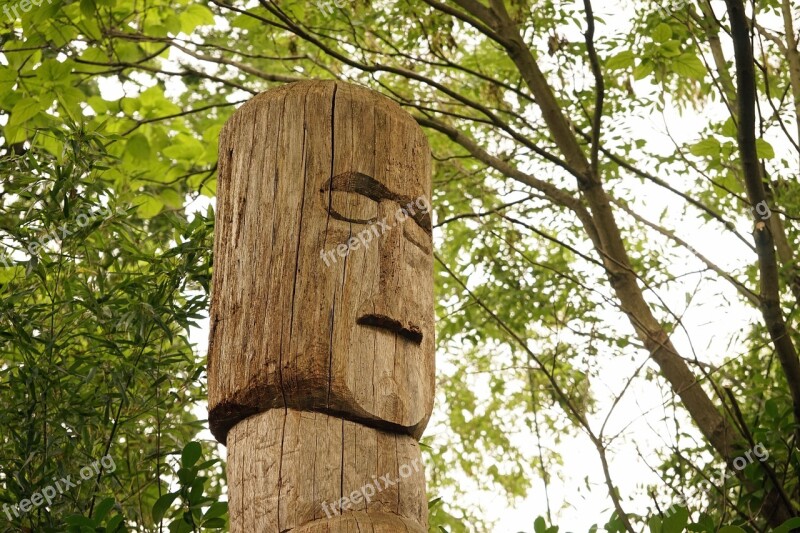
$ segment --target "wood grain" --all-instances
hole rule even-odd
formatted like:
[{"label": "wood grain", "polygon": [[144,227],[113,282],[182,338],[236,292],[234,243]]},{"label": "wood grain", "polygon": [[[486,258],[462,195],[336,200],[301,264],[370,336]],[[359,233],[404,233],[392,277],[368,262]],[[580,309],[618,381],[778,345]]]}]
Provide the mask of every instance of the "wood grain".
[{"label": "wood grain", "polygon": [[354,512],[327,520],[319,520],[293,530],[293,533],[428,533],[426,529],[411,521],[391,514],[381,513],[372,513]]},{"label": "wood grain", "polygon": [[[208,366],[210,425],[215,436],[224,444],[230,427],[254,414],[275,408],[316,411],[419,438],[428,422],[433,405],[434,371],[433,269],[430,215],[418,206],[430,204],[430,156],[426,138],[414,120],[395,103],[371,91],[337,81],[298,82],[261,94],[240,108],[225,126],[220,138],[220,167]],[[337,247],[348,251],[343,258],[336,253]],[[399,211],[411,204],[407,217]],[[350,239],[361,234],[364,244]],[[326,263],[322,253],[333,250]]]},{"label": "wood grain", "polygon": [[[229,433],[228,475],[231,531],[253,532],[382,531],[425,531],[428,523],[424,473],[418,442],[411,436],[386,432],[320,413],[275,409],[247,418],[235,426]],[[342,497],[352,497],[355,493],[362,494],[350,503],[339,505]]]}]

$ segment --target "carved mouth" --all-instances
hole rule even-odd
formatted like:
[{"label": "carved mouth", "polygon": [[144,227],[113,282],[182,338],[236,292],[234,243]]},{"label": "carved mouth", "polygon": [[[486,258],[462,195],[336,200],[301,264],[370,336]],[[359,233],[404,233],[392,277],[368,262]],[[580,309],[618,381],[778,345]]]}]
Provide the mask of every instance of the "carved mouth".
[{"label": "carved mouth", "polygon": [[420,345],[422,341],[423,335],[421,329],[412,323],[407,328],[399,321],[388,316],[376,314],[366,314],[357,319],[357,324],[379,328],[388,330],[416,344]]}]

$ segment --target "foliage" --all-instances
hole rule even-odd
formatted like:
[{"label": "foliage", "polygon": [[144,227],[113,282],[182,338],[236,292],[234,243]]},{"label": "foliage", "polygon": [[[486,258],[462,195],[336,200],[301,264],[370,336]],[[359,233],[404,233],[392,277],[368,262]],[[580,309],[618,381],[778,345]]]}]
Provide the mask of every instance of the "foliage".
[{"label": "foliage", "polygon": [[[198,379],[204,368],[185,335],[207,306],[211,213],[188,220],[183,212],[165,212],[152,219],[134,217],[136,193],[117,188],[110,172],[118,164],[104,149],[113,138],[88,128],[40,130],[37,134],[61,145],[59,156],[35,146],[22,155],[3,158],[2,226],[7,267],[2,268],[2,328],[0,332],[0,383],[5,407],[0,413],[3,434],[0,444],[3,486],[0,500],[13,506],[61,478],[71,475],[76,480],[80,467],[104,456],[113,457],[116,469],[57,497],[51,504],[13,518],[12,527],[42,531],[61,531],[64,520],[76,527],[103,523],[112,531],[124,520],[147,526],[157,523],[150,509],[169,483],[161,478],[169,470],[165,460],[204,427],[190,410],[205,393]],[[215,499],[219,494],[219,485],[207,495]]]},{"label": "foliage", "polygon": [[[244,2],[52,0],[1,26],[0,109],[3,136],[1,238],[15,265],[0,269],[0,387],[3,392],[0,501],[14,502],[108,450],[118,461],[118,471],[14,526],[53,529],[75,513],[107,528],[118,515],[132,528],[150,529],[166,515],[180,529],[225,511],[208,503],[222,491],[220,468],[168,477],[166,458],[186,446],[204,424],[193,415],[204,394],[203,354],[194,353],[186,334],[207,309],[212,213],[186,215],[185,198],[214,197],[218,131],[238,103],[271,86],[309,77],[338,78],[372,87],[402,103],[427,130],[435,161],[439,405],[432,421],[444,430],[425,438],[432,526],[452,531],[486,530],[491,526],[467,493],[501,493],[511,502],[544,491],[548,516],[530,527],[545,532],[562,507],[546,495],[566,463],[558,444],[580,434],[597,450],[612,511],[596,520],[610,531],[655,530],[763,530],[768,524],[760,509],[782,491],[791,510],[799,507],[796,374],[791,368],[798,313],[800,53],[789,37],[797,25],[797,6],[786,0],[769,0],[747,5],[753,51],[744,61],[756,67],[755,100],[750,107],[734,62],[731,14],[741,2],[610,3],[554,1],[355,1],[329,10],[302,0]],[[615,445],[635,451],[636,437],[616,413],[632,403],[632,389],[664,399],[648,454],[658,454],[657,479],[634,494],[621,494],[614,480]],[[758,442],[771,454],[703,492],[695,487]],[[123,208],[29,254],[28,245],[62,225],[77,229],[78,215]],[[768,223],[776,264],[750,233]],[[716,324],[695,352],[700,316]],[[767,222],[753,215],[762,192],[771,211]],[[686,500],[688,508],[664,519],[664,507]],[[731,332],[727,317],[744,317],[744,332]],[[755,175],[746,164],[752,147],[760,169]],[[189,479],[208,481],[208,493],[193,488]],[[764,279],[776,281],[777,299],[762,284]],[[746,128],[758,133],[752,144],[741,136]],[[748,110],[758,113],[752,128],[746,127]]]}]

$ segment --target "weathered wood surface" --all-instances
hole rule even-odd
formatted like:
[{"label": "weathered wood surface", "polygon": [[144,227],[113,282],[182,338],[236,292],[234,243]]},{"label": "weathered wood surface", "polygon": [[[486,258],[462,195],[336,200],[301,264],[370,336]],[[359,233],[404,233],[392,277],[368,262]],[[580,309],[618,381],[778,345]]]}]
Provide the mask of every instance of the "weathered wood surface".
[{"label": "weathered wood surface", "polygon": [[275,409],[248,418],[233,427],[228,438],[228,471],[230,523],[232,532],[291,531],[295,532],[390,531],[425,531],[427,527],[427,505],[419,444],[413,437],[383,431],[316,412]]},{"label": "weathered wood surface", "polygon": [[427,533],[427,529],[420,526],[416,523],[391,514],[354,512],[327,520],[320,520],[294,530],[291,533]]},{"label": "weathered wood surface", "polygon": [[231,532],[332,533],[355,531],[424,533],[427,529],[427,497],[418,441],[432,412],[434,388],[433,271],[430,206],[430,155],[425,137],[413,119],[392,102],[375,93],[348,84],[316,81],[292,84],[257,96],[236,112],[221,133],[209,358],[209,423],[216,438],[227,445]]},{"label": "weathered wood surface", "polygon": [[[259,95],[239,109],[221,132],[220,169],[208,366],[210,425],[215,436],[223,443],[231,426],[250,416],[276,407],[321,412],[419,438],[431,414],[434,389],[433,279],[430,215],[418,207],[430,201],[430,152],[424,134],[411,117],[392,101],[365,89],[329,80],[294,83]],[[413,214],[401,221],[394,215],[414,201]],[[371,240],[360,245],[350,238],[371,231]],[[353,245],[343,258],[336,251],[349,242]]]}]

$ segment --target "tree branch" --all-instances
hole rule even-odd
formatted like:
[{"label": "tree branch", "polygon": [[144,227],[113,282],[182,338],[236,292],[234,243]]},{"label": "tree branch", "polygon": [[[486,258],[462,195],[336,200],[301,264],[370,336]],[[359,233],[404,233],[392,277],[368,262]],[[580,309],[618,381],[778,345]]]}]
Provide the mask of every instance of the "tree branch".
[{"label": "tree branch", "polygon": [[591,157],[591,161],[592,169],[595,174],[599,173],[599,153],[602,119],[605,94],[605,84],[599,60],[594,43],[595,27],[595,20],[591,0],[583,0],[588,25],[587,30],[584,34],[593,75],[595,82],[595,107],[592,118]]},{"label": "tree branch", "polygon": [[[747,193],[752,205],[767,204],[767,196],[762,177],[756,146],[756,80],[750,32],[743,0],[726,0],[735,54],[739,124],[737,137]],[[794,345],[788,333],[781,308],[780,295],[781,290],[774,241],[770,227],[754,212],[755,225],[754,238],[757,252],[761,288],[762,314],[786,378],[792,399],[796,430],[796,445],[800,447],[800,361]]]}]

